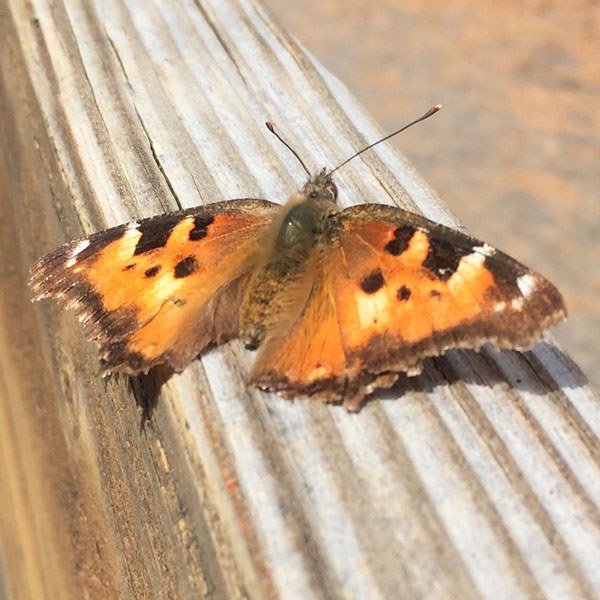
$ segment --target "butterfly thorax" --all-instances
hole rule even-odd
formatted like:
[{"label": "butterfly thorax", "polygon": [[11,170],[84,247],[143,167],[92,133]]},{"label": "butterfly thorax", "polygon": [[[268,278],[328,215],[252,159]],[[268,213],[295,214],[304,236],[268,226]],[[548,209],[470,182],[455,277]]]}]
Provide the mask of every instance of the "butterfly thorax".
[{"label": "butterfly thorax", "polygon": [[280,320],[282,313],[293,314],[302,308],[310,291],[316,263],[321,255],[317,247],[326,244],[327,218],[340,210],[336,203],[337,189],[326,170],[322,170],[319,174],[309,180],[298,194],[294,196],[283,206],[279,216],[274,219],[270,235],[266,236],[266,243],[257,256],[258,266],[250,279],[240,313],[240,324],[243,340],[250,346],[259,346],[271,321]]}]

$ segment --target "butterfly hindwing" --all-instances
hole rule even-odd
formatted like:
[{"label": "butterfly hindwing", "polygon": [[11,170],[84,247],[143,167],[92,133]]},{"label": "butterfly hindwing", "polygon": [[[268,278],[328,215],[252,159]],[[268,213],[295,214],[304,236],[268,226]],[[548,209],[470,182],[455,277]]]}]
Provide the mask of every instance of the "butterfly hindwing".
[{"label": "butterfly hindwing", "polygon": [[299,394],[313,395],[333,401],[341,401],[346,384],[358,372],[348,364],[337,319],[336,308],[326,256],[326,247],[322,246],[311,257],[312,267],[302,274],[303,280],[293,288],[283,288],[279,303],[287,308],[277,319],[277,325],[270,328],[263,343],[259,349],[253,368],[251,381],[263,388],[273,390],[287,397],[292,397]]},{"label": "butterfly hindwing", "polygon": [[131,373],[146,371],[155,364],[166,363],[181,371],[207,344],[223,341],[238,334],[238,309],[243,292],[243,279],[253,267],[252,260],[268,225],[281,206],[263,200],[234,200],[172,213],[116,227],[65,245],[38,260],[32,268],[31,284],[37,299],[55,297],[64,308],[74,308],[87,330],[89,338],[98,342],[106,371],[119,370]]}]

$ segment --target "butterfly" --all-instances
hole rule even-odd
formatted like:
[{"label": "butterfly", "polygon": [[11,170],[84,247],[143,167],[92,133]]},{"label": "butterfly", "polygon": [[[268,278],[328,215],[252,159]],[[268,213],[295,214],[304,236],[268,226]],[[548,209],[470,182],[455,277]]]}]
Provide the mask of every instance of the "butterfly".
[{"label": "butterfly", "polygon": [[179,372],[208,347],[238,338],[257,351],[248,382],[288,398],[304,394],[329,402],[341,402],[349,410],[358,410],[367,396],[378,388],[391,386],[401,374],[418,375],[425,358],[441,355],[450,348],[478,349],[489,341],[498,349],[529,349],[546,329],[567,317],[563,300],[557,289],[544,277],[484,242],[399,208],[374,203],[340,209],[332,173],[337,169],[320,171],[283,205],[260,199],[229,200],[153,217],[114,227],[64,245],[40,258],[32,267],[30,281],[35,300],[54,298],[63,308],[74,309],[89,339],[98,343],[104,373],[122,372],[134,375],[164,364]]}]

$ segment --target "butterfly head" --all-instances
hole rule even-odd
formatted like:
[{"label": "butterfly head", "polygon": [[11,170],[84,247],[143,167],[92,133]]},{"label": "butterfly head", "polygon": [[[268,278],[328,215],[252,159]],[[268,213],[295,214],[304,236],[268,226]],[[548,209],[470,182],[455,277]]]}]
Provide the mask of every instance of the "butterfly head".
[{"label": "butterfly head", "polygon": [[318,174],[310,178],[306,184],[302,187],[302,195],[309,201],[319,205],[335,204],[337,199],[338,193],[337,187],[333,181],[331,173],[324,168]]}]

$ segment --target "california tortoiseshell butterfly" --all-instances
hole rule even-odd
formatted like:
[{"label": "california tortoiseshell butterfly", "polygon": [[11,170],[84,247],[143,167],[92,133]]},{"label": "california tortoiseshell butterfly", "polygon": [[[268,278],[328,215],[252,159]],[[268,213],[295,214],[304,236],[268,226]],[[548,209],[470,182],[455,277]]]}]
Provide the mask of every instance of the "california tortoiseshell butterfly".
[{"label": "california tortoiseshell butterfly", "polygon": [[323,169],[283,206],[261,199],[232,200],[166,214],[115,227],[65,245],[40,258],[31,269],[31,283],[36,299],[55,298],[63,308],[74,308],[90,339],[98,342],[105,372],[144,373],[157,364],[166,364],[180,372],[205,348],[237,337],[258,350],[249,381],[284,396],[309,395],[356,410],[373,389],[392,386],[400,373],[419,374],[423,359],[457,347],[477,349],[489,341],[497,348],[526,349],[532,346],[546,328],[563,320],[567,314],[560,293],[547,279],[485,243],[407,211],[385,205],[369,204],[339,209],[331,171]]}]

